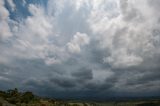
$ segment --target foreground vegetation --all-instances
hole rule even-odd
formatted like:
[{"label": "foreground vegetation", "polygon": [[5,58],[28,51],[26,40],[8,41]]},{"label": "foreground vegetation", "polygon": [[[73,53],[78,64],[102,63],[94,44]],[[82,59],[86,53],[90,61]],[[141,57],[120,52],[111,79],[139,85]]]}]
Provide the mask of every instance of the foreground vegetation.
[{"label": "foreground vegetation", "polygon": [[102,102],[87,102],[81,101],[83,102],[69,101],[64,101],[53,99],[42,98],[34,95],[33,93],[28,91],[26,92],[19,92],[18,89],[14,88],[16,89],[5,91],[0,91],[0,106],[160,106],[160,101],[159,99],[149,100],[126,101],[122,101]]}]

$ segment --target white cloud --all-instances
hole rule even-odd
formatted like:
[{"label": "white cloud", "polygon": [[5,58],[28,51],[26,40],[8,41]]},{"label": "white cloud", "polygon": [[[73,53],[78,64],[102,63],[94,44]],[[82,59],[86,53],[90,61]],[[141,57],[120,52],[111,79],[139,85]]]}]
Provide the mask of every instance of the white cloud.
[{"label": "white cloud", "polygon": [[47,17],[43,10],[40,6],[30,5],[29,6],[29,10],[32,14],[33,16],[27,18],[25,24],[26,22],[26,29],[27,27],[29,31],[30,30],[32,34],[33,35],[45,38],[51,34],[52,34],[53,25],[51,23],[49,17]]},{"label": "white cloud", "polygon": [[14,57],[28,58],[40,58],[40,56],[43,52],[46,47],[47,47],[49,42],[48,40],[48,36],[53,34],[52,31],[53,26],[50,21],[49,19],[44,12],[42,7],[31,4],[30,4],[28,8],[32,15],[33,16],[28,16],[26,19],[19,23],[17,32],[16,33],[17,38],[13,45],[13,47],[16,51],[16,56]]},{"label": "white cloud", "polygon": [[11,36],[12,36],[12,32],[11,34],[10,29],[8,22],[9,22],[9,11],[5,8],[4,3],[4,1],[2,0],[0,2],[0,38],[2,39],[6,39]]},{"label": "white cloud", "polygon": [[15,11],[16,7],[16,6],[13,1],[14,0],[7,0],[8,3],[12,10],[13,11]]},{"label": "white cloud", "polygon": [[112,67],[117,68],[126,68],[132,66],[136,66],[143,62],[143,61],[142,57],[139,57],[135,55],[131,54],[127,54],[127,53],[126,49],[123,49],[119,50],[116,51],[116,49],[111,56],[106,58],[104,58],[104,62],[106,62],[112,65]]},{"label": "white cloud", "polygon": [[81,47],[85,45],[89,44],[90,39],[89,38],[87,34],[83,33],[81,33],[77,32],[73,37],[73,38],[68,44],[67,43],[68,49],[71,53],[79,53],[81,51]]},{"label": "white cloud", "polygon": [[93,70],[93,80],[91,80],[95,83],[100,84],[106,83],[106,81],[105,83],[106,79],[110,78],[114,75],[114,71],[113,73],[110,69],[103,70],[99,69],[101,70]]},{"label": "white cloud", "polygon": [[[2,49],[5,49],[5,51],[1,51],[2,57],[3,62],[8,62],[13,61],[11,60],[15,58],[24,59],[42,59],[45,61],[50,61],[47,63],[51,63],[51,59],[48,60],[48,54],[45,52],[46,48],[52,48],[54,52],[55,53],[53,46],[55,44],[51,44],[49,41],[49,36],[54,36],[53,27],[53,23],[51,17],[50,17],[44,12],[43,7],[37,5],[31,4],[28,6],[29,11],[32,15],[27,17],[27,18],[22,20],[18,23],[13,23],[12,29],[13,28],[12,32],[10,31],[9,24],[9,13],[7,9],[3,6],[4,4],[2,0],[0,4],[1,5],[0,8],[0,37],[5,40],[13,34],[17,37],[16,38],[13,42],[12,40],[12,46],[8,48],[4,46],[1,46]],[[9,53],[12,52],[12,54]]]},{"label": "white cloud", "polygon": [[[54,39],[52,38],[56,38],[56,32],[54,32],[54,16],[45,13],[44,8],[39,5],[30,4],[28,7],[28,9],[31,14],[31,16],[29,16],[18,23],[14,24],[13,28],[14,28],[13,32],[12,32],[15,36],[16,34],[16,39],[12,42],[12,46],[9,48],[4,47],[3,49],[4,49],[7,51],[3,51],[3,57],[5,57],[7,59],[4,61],[4,58],[3,58],[3,62],[10,62],[16,58],[21,59],[42,59],[47,65],[56,64],[60,64],[62,60],[63,61],[67,59],[69,54],[66,51],[66,44],[60,46],[53,42]],[[76,41],[79,45],[83,45],[87,43],[88,43],[88,37],[84,34],[81,35],[77,37],[79,38],[75,38],[75,43]],[[59,40],[66,38],[63,36],[58,39]],[[12,52],[12,54],[9,53]]]},{"label": "white cloud", "polygon": [[[111,64],[112,67],[120,68],[125,67],[136,66],[142,63],[145,57],[146,58],[154,55],[154,53],[160,48],[155,49],[152,32],[155,28],[157,29],[159,26],[157,28],[155,27],[156,25],[157,18],[151,16],[155,16],[151,13],[153,12],[146,2],[144,1],[137,1],[120,0],[119,2],[113,1],[116,5],[109,10],[99,8],[108,4],[103,4],[99,7],[95,9],[93,9],[88,20],[91,29],[94,34],[100,36],[96,36],[96,37],[100,42],[100,47],[106,49],[110,54],[110,56],[104,57],[104,61],[107,63]],[[146,10],[150,10],[147,13]]]}]

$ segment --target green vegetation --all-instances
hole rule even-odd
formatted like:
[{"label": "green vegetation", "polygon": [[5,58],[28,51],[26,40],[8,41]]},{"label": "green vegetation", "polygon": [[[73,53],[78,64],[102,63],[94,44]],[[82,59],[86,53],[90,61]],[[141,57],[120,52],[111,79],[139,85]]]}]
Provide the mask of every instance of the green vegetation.
[{"label": "green vegetation", "polygon": [[31,92],[27,91],[28,92],[19,92],[17,88],[14,88],[16,89],[5,91],[0,91],[0,106],[160,106],[160,101],[159,99],[147,100],[136,100],[138,101],[133,100],[126,101],[122,101],[116,102],[118,101],[104,102],[93,102],[75,101],[64,101],[53,99],[49,99],[43,98],[36,96]]},{"label": "green vegetation", "polygon": [[[7,90],[6,92],[4,91],[0,91],[0,95],[1,99],[2,99],[6,101],[11,104],[17,104],[15,105],[23,103],[27,104],[33,102],[38,102],[38,100],[39,102],[38,97],[34,96],[32,92],[23,92],[25,93],[18,92],[18,89],[16,88],[12,90]],[[1,104],[2,104],[4,103],[0,103]]]}]

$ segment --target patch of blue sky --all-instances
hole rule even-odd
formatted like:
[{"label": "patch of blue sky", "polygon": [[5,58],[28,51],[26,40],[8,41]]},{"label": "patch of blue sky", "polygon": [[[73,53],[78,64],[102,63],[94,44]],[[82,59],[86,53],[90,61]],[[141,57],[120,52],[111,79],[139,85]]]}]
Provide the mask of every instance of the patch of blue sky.
[{"label": "patch of blue sky", "polygon": [[16,8],[14,12],[7,2],[6,0],[5,2],[5,6],[8,10],[10,14],[9,18],[10,16],[10,20],[11,19],[18,22],[22,20],[23,19],[27,18],[28,16],[32,16],[31,15],[28,9],[29,4],[34,4],[42,6],[45,10],[46,9],[48,1],[49,0],[26,0],[26,2],[25,6],[22,0],[13,0],[13,1],[16,6]]}]

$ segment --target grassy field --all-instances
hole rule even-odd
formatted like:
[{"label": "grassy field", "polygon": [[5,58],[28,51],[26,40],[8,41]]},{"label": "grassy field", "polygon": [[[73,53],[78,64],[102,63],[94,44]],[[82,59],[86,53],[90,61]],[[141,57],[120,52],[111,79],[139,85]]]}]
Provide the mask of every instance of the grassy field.
[{"label": "grassy field", "polygon": [[156,100],[140,101],[134,101],[126,102],[128,101],[124,102],[82,102],[84,101],[80,102],[72,102],[70,101],[71,102],[64,101],[66,102],[62,101],[57,101],[59,100],[54,101],[46,99],[39,99],[41,100],[34,102],[36,101],[32,101],[27,103],[20,103],[22,102],[16,103],[11,103],[8,101],[2,98],[0,98],[0,106],[160,106],[160,100]]},{"label": "grassy field", "polygon": [[139,100],[141,101],[126,101],[120,102],[122,101],[116,102],[115,101],[109,102],[91,102],[85,103],[81,102],[83,103],[77,102],[76,104],[76,101],[74,105],[74,103],[70,103],[71,106],[75,105],[76,106],[160,106],[160,100],[143,100],[145,101]]}]

